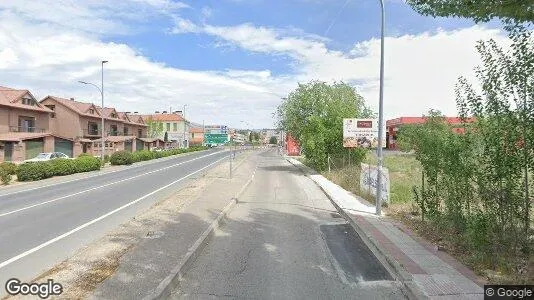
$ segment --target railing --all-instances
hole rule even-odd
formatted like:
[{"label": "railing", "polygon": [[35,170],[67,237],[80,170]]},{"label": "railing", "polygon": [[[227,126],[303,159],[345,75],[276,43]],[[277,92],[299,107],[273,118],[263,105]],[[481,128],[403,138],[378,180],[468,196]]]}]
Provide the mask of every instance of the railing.
[{"label": "railing", "polygon": [[47,130],[43,128],[30,127],[26,126],[10,126],[9,129],[10,132],[23,132],[38,133],[42,133],[47,132]]},{"label": "railing", "polygon": [[83,135],[86,136],[100,136],[101,134],[101,130],[99,129],[83,129]]}]

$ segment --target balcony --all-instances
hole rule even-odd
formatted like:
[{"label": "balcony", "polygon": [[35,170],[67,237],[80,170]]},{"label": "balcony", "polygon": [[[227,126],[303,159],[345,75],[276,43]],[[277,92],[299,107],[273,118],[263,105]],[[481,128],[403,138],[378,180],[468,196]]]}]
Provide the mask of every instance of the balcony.
[{"label": "balcony", "polygon": [[39,133],[44,133],[48,131],[47,129],[34,127],[24,126],[10,126],[9,129],[10,132],[20,132]]},{"label": "balcony", "polygon": [[89,128],[91,129],[83,129],[83,136],[86,137],[100,137],[101,135],[101,130],[99,129],[93,128]]}]

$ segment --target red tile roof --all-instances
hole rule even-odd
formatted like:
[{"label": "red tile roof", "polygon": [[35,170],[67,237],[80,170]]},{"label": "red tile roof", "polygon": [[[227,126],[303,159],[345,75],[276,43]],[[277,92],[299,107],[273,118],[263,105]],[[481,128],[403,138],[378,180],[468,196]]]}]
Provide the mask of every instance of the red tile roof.
[{"label": "red tile roof", "polygon": [[52,135],[51,133],[39,133],[19,132],[10,132],[8,133],[0,133],[0,141],[6,141],[17,142],[25,140],[39,138]]},{"label": "red tile roof", "polygon": [[151,119],[154,121],[175,121],[177,122],[182,121],[185,119],[183,117],[177,114],[153,114],[151,115],[141,115],[141,116],[144,120],[146,122]]},{"label": "red tile roof", "polygon": [[32,99],[35,100],[32,94],[27,90],[21,90],[0,86],[0,105],[5,106],[29,110],[51,113],[52,111],[38,102],[39,101],[35,101],[36,105],[26,105],[21,103],[22,97],[29,94]]}]

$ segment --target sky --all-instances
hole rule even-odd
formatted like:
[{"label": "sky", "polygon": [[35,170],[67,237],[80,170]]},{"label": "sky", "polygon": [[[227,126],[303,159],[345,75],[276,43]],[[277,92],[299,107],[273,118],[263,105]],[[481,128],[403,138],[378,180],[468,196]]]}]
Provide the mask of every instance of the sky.
[{"label": "sky", "polygon": [[[380,9],[378,0],[124,0],[120,1],[90,0],[0,0],[0,86],[27,89],[38,99],[51,95],[100,104],[100,93],[95,87],[78,83],[83,80],[101,85],[101,60],[109,60],[104,66],[104,84],[105,106],[143,114],[166,110],[185,110],[186,118],[196,123],[223,124],[237,128],[274,128],[273,113],[284,97],[301,83],[317,80],[329,82],[343,81],[353,86],[371,108],[378,112],[380,40]],[[477,41],[493,38],[500,44],[506,44],[506,36],[498,22],[479,24],[460,18],[434,18],[419,15],[401,0],[385,0],[386,15],[384,113],[386,120],[403,116],[420,116],[430,109],[437,109],[448,115],[456,115],[454,86],[461,75],[476,84],[474,68],[481,63],[475,48]]]}]

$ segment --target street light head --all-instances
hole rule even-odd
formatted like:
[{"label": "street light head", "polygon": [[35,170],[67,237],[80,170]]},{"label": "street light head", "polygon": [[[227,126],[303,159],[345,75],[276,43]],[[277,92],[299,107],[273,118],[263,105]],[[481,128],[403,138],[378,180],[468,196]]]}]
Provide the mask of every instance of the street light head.
[{"label": "street light head", "polygon": [[87,82],[83,81],[77,81],[80,83],[85,84],[89,84]]},{"label": "street light head", "polygon": [[109,62],[107,60],[104,60],[103,59],[102,64]]}]

